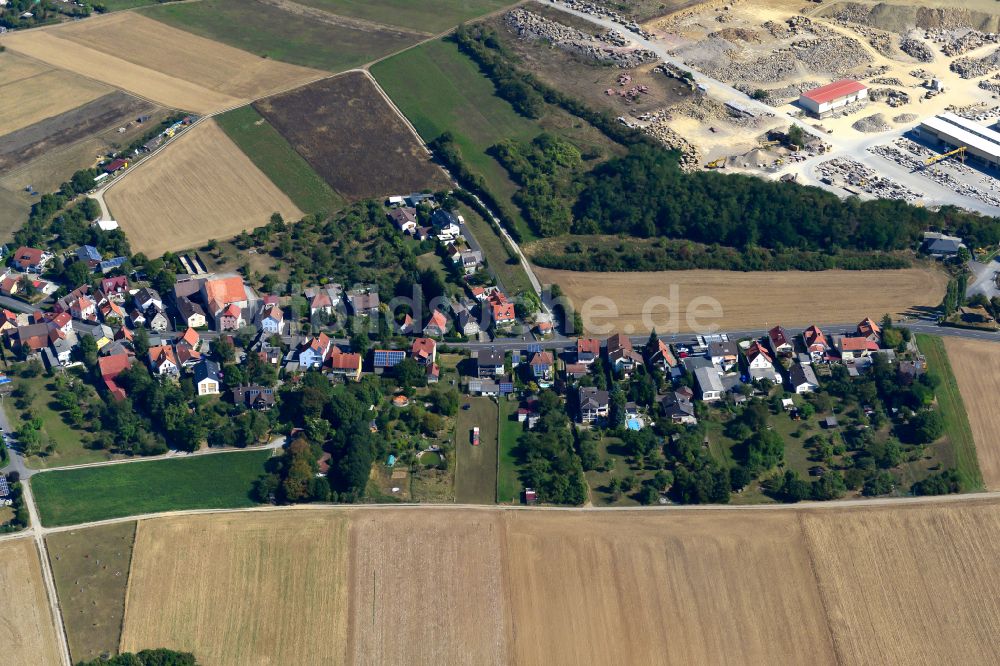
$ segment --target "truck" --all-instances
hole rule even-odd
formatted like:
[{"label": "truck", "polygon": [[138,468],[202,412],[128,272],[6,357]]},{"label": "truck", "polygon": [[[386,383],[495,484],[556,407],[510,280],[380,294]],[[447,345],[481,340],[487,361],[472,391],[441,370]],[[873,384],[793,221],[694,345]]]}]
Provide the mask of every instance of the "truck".
[{"label": "truck", "polygon": [[473,446],[479,446],[480,442],[480,427],[476,426],[472,428],[471,440]]}]

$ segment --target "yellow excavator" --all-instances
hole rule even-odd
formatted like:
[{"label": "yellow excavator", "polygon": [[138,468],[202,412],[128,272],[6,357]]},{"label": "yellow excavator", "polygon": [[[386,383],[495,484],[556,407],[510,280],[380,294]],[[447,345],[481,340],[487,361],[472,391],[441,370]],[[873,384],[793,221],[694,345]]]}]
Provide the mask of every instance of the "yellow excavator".
[{"label": "yellow excavator", "polygon": [[942,154],[931,157],[926,160],[924,164],[925,168],[950,157],[958,155],[964,164],[964,157],[967,147],[965,146],[960,146],[960,147]]},{"label": "yellow excavator", "polygon": [[760,141],[760,149],[765,149],[774,146],[778,145],[782,142],[774,139],[770,141]]},{"label": "yellow excavator", "polygon": [[725,168],[726,158],[722,157],[705,164],[705,168],[714,169]]}]

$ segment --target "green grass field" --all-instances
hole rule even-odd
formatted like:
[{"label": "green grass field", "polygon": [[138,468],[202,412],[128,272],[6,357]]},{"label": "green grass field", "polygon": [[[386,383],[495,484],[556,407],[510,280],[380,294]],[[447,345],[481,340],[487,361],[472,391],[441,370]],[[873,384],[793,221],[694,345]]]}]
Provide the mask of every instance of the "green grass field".
[{"label": "green grass field", "polygon": [[127,463],[38,474],[30,479],[42,523],[47,526],[67,525],[169,510],[251,507],[256,504],[248,495],[254,480],[263,473],[264,462],[271,456],[271,450],[203,455],[178,459]]},{"label": "green grass field", "polygon": [[449,29],[463,22],[512,4],[509,0],[402,0],[299,0],[299,3],[342,15],[395,26],[407,29],[425,31],[436,34]]},{"label": "green grass field", "polygon": [[70,650],[74,662],[98,659],[102,654],[117,654],[125,608],[125,597],[136,526],[135,520],[85,529],[53,533],[46,537],[46,542]]},{"label": "green grass field", "polygon": [[517,466],[517,460],[514,452],[519,437],[524,432],[523,425],[512,418],[518,407],[517,401],[502,400],[500,405],[499,445],[497,489],[496,498],[499,503],[518,503],[523,486],[519,478]]},{"label": "green grass field", "polygon": [[158,4],[157,0],[101,0],[100,4],[103,4],[108,11],[118,11]]},{"label": "green grass field", "polygon": [[[498,419],[497,404],[485,397],[465,398],[472,407],[468,410],[460,409],[456,417],[455,446],[457,459],[455,489],[457,503],[484,504],[494,504],[496,499],[497,477]],[[471,429],[476,426],[480,427],[480,446],[471,445]]]},{"label": "green grass field", "polygon": [[950,462],[946,457],[946,452],[942,451],[942,457],[957,469],[965,491],[978,491],[984,489],[984,483],[976,454],[974,440],[966,411],[941,338],[925,334],[916,334],[916,341],[920,350],[927,358],[929,374],[937,376],[941,381],[936,391],[938,407],[945,424],[945,433],[950,450]]},{"label": "green grass field", "polygon": [[345,202],[311,167],[273,127],[250,105],[217,116],[216,121],[225,132],[262,172],[305,213],[321,211],[333,212],[343,207]]},{"label": "green grass field", "polygon": [[338,72],[358,66],[402,49],[416,42],[420,36],[392,30],[363,29],[342,25],[333,26],[303,14],[285,10],[276,5],[256,0],[202,0],[198,2],[169,3],[143,9],[145,15],[173,26],[247,51],[260,56],[295,64]]},{"label": "green grass field", "polygon": [[[49,455],[28,456],[27,465],[32,468],[44,468],[105,461],[115,457],[104,451],[85,448],[82,443],[84,432],[67,423],[60,412],[55,409],[54,385],[51,379],[43,374],[32,378],[18,378],[14,382],[27,384],[31,389],[34,396],[28,413],[42,420],[41,439],[43,446],[51,442],[56,449]],[[17,409],[14,398],[9,397],[2,402],[12,428],[18,429],[23,421],[21,411]],[[95,394],[92,399],[98,400]]]},{"label": "green grass field", "polygon": [[[543,130],[538,124],[517,114],[508,102],[496,96],[493,83],[480,72],[474,62],[460,52],[454,43],[438,40],[424,44],[372,66],[372,74],[414,126],[424,140],[430,142],[446,131],[451,131],[461,152],[471,169],[485,177],[490,191],[508,202],[517,189],[501,165],[486,153],[487,149],[504,138],[520,141],[531,140]],[[531,234],[521,218],[512,202],[509,207],[512,213],[518,216],[520,233],[524,236]]]}]

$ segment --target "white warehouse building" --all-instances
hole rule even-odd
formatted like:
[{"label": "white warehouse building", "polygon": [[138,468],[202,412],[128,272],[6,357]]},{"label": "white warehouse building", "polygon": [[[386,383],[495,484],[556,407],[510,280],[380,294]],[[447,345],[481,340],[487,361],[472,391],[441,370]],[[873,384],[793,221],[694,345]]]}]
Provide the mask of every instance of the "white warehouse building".
[{"label": "white warehouse building", "polygon": [[1000,133],[985,126],[952,113],[948,112],[924,120],[920,125],[918,133],[924,139],[933,145],[947,149],[965,148],[965,158],[971,158],[993,168],[1000,167]]},{"label": "white warehouse building", "polygon": [[843,79],[805,92],[799,97],[799,104],[813,115],[819,118],[825,118],[845,106],[868,98],[868,90],[866,86],[856,81],[848,79]]}]

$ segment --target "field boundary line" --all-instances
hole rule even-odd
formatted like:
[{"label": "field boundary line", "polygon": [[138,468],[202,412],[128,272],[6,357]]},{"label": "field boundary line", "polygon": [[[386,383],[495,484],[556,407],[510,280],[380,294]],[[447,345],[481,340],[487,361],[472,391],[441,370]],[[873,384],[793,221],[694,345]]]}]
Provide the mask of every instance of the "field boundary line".
[{"label": "field boundary line", "polygon": [[475,510],[487,512],[496,511],[532,511],[577,513],[594,512],[617,513],[642,512],[658,513],[681,512],[752,511],[822,511],[876,507],[912,506],[934,504],[972,503],[976,502],[989,503],[1000,501],[1000,491],[924,496],[832,501],[806,501],[795,504],[735,505],[724,504],[710,505],[685,505],[604,507],[494,505],[444,503],[381,503],[347,504],[318,503],[289,505],[267,505],[255,507],[192,509],[148,513],[52,527],[39,527],[35,532],[47,534],[119,523],[123,522],[187,516],[278,511],[351,511],[405,509],[414,510]]},{"label": "field boundary line", "polygon": [[818,571],[813,545],[804,525],[805,514],[798,513],[796,524],[799,531],[799,537],[802,541],[808,559],[809,569],[814,581],[822,610],[824,623],[833,651],[837,664],[845,663],[841,648],[832,625],[829,606],[822,579]]},{"label": "field boundary line", "polygon": [[497,397],[497,435],[496,458],[496,479],[494,491],[495,501],[498,505],[501,501],[499,493],[500,489],[501,463],[501,452],[502,448],[501,439],[501,431],[503,423],[503,409]]},{"label": "field boundary line", "polygon": [[138,539],[140,526],[142,521],[136,519],[135,524],[135,529],[133,535],[133,542],[128,565],[128,575],[125,588],[122,617],[119,635],[118,648],[118,652],[122,653],[124,635],[128,610],[128,604],[130,588],[132,583],[133,569],[133,564],[135,557],[135,550]]}]

